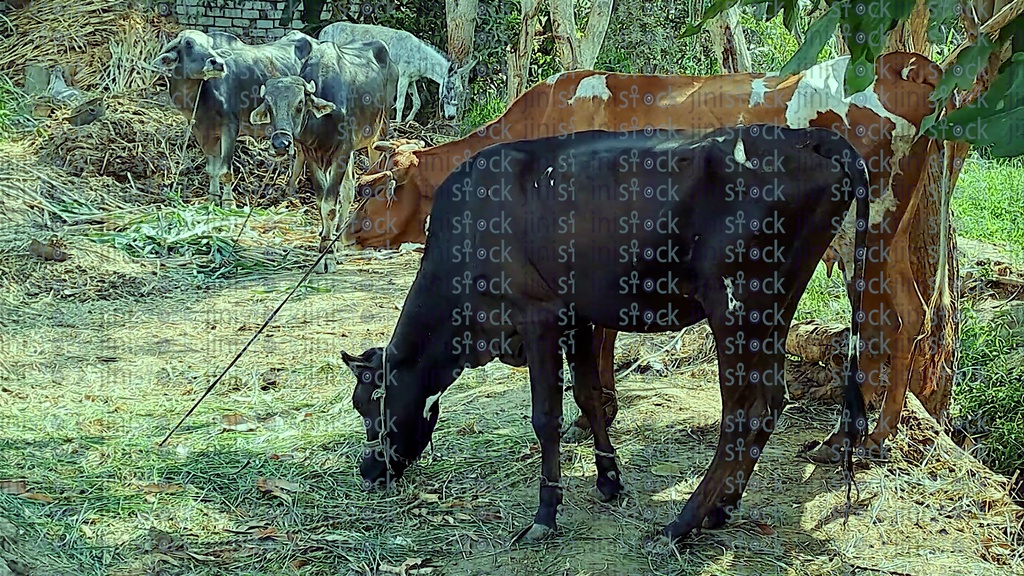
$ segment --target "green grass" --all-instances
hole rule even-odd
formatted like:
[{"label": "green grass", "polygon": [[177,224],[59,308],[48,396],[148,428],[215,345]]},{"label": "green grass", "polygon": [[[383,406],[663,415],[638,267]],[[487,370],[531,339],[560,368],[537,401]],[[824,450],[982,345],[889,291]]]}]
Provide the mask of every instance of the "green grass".
[{"label": "green grass", "polygon": [[1024,159],[1006,159],[984,160],[976,157],[969,157],[960,175],[951,201],[957,233],[961,236],[1002,246],[1018,256],[1024,257]]},{"label": "green grass", "polygon": [[981,317],[972,306],[965,306],[961,337],[959,381],[953,391],[952,406],[955,420],[963,431],[982,446],[978,455],[992,470],[1009,475],[1024,468],[1024,307],[1019,304],[1008,308],[1006,313],[997,314],[994,321],[989,317]]}]

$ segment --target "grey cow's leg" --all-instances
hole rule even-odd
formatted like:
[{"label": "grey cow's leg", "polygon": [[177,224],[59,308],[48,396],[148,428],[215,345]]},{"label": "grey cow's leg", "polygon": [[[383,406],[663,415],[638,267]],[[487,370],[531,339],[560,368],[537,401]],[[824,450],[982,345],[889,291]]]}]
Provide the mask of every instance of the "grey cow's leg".
[{"label": "grey cow's leg", "polygon": [[409,77],[404,74],[400,75],[398,80],[395,107],[396,113],[395,120],[396,124],[402,122],[402,116],[405,100],[409,85]]},{"label": "grey cow's leg", "polygon": [[344,176],[341,183],[338,195],[337,210],[337,227],[343,235],[335,245],[342,244],[346,246],[354,244],[355,240],[353,237],[351,223],[347,222],[349,217],[349,213],[355,196],[355,183],[354,166],[357,153],[353,150],[349,155],[344,172]]},{"label": "grey cow's leg", "polygon": [[542,326],[534,326],[523,333],[529,367],[532,401],[532,424],[541,447],[542,465],[539,492],[539,505],[533,524],[521,538],[526,543],[542,540],[553,534],[556,528],[557,507],[562,503],[562,487],[560,483],[560,445],[559,424],[562,414],[561,350],[559,344],[561,332],[554,323]]},{"label": "grey cow's leg", "polygon": [[[316,189],[321,218],[321,229],[318,250],[321,254],[326,251],[336,232],[337,224],[338,180],[336,175],[338,171],[338,166],[330,166],[325,174],[321,167],[313,165],[311,169]],[[335,249],[333,249],[326,255],[314,269],[314,273],[320,274],[333,272],[336,268]]]},{"label": "grey cow's leg", "polygon": [[[301,148],[297,146],[295,148],[296,153],[289,176],[289,183],[287,193],[287,198],[295,198],[297,193],[297,185],[298,181],[302,175],[305,167],[305,158]],[[279,194],[277,199],[281,201],[287,200],[285,197]]]},{"label": "grey cow's leg", "polygon": [[[239,128],[238,124],[232,124],[222,127],[220,141],[221,155],[220,168],[221,172],[217,179],[219,185],[221,176],[225,173],[230,172],[231,162],[236,144]],[[220,192],[220,207],[224,209],[234,209],[236,205],[233,193],[234,181],[226,187]]]},{"label": "grey cow's leg", "polygon": [[413,119],[420,108],[421,104],[421,100],[419,95],[417,86],[416,81],[412,81],[410,85],[412,101],[412,107],[408,116],[406,120],[409,121]]}]

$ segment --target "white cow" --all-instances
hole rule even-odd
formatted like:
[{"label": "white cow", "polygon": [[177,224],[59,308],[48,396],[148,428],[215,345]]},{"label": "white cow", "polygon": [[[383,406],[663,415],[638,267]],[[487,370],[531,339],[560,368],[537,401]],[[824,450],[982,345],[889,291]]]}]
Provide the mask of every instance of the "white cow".
[{"label": "white cow", "polygon": [[428,78],[439,84],[439,97],[445,118],[450,120],[455,118],[465,92],[466,76],[476,61],[475,57],[460,69],[437,49],[406,31],[375,25],[338,22],[324,27],[317,38],[321,41],[330,41],[340,44],[364,40],[380,40],[387,45],[391,59],[399,69],[399,79],[396,97],[396,122],[400,122],[407,92],[411,89],[412,107],[405,121],[411,120],[419,109],[421,102],[415,82],[421,78]]}]

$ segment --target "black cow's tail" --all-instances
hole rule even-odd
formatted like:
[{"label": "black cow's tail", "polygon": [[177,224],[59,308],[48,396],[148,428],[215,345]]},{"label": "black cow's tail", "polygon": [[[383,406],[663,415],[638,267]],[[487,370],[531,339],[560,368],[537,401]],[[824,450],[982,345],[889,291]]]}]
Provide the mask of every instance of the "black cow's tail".
[{"label": "black cow's tail", "polygon": [[850,490],[853,477],[853,454],[866,432],[867,426],[866,407],[860,384],[864,379],[859,368],[860,326],[866,316],[862,309],[864,291],[866,287],[865,272],[867,257],[867,233],[869,221],[869,197],[870,183],[865,161],[853,146],[843,138],[836,138],[845,145],[840,157],[844,160],[845,170],[849,178],[855,198],[856,206],[854,253],[853,288],[851,292],[851,327],[848,354],[848,368],[844,390],[844,402],[840,425],[849,443],[843,447],[843,467],[847,475],[847,499],[849,502]]}]

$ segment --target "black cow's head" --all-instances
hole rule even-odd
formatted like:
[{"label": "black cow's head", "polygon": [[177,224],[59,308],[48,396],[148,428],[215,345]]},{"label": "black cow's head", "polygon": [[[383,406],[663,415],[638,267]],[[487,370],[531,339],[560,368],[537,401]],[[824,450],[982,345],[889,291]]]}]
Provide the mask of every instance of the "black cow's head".
[{"label": "black cow's head", "polygon": [[171,73],[176,77],[189,80],[202,80],[223,77],[225,73],[225,59],[230,55],[226,49],[216,49],[214,40],[206,34],[197,30],[183,30],[171,41],[163,47],[158,57],[153,61],[153,65],[162,71]]},{"label": "black cow's head", "polygon": [[293,135],[301,130],[309,113],[319,118],[334,111],[336,107],[334,103],[322,99],[315,95],[316,89],[315,81],[306,82],[300,76],[288,76],[269,79],[261,88],[260,92],[263,102],[250,113],[250,121],[252,125],[270,124],[271,133],[270,142],[274,154],[282,155],[291,152],[293,143]]},{"label": "black cow's head", "polygon": [[431,383],[423,381],[422,363],[399,361],[385,357],[383,348],[374,346],[357,357],[342,351],[342,358],[356,377],[356,383],[352,398],[353,406],[362,418],[366,429],[368,446],[360,466],[360,473],[367,487],[376,487],[382,482],[386,484],[400,477],[409,466],[420,457],[430,440],[439,415],[438,398],[441,394],[430,395]]}]

